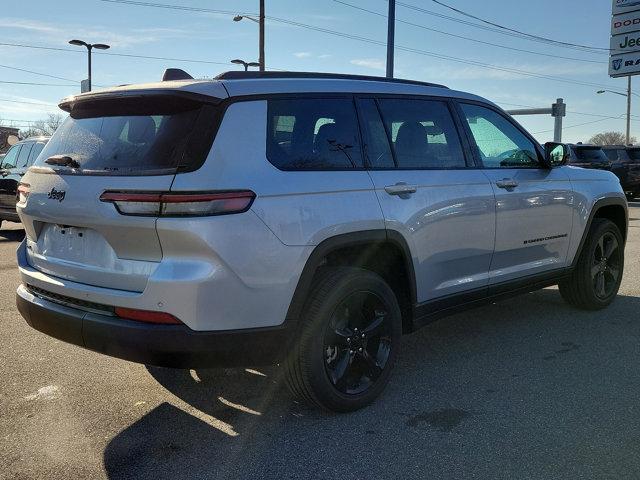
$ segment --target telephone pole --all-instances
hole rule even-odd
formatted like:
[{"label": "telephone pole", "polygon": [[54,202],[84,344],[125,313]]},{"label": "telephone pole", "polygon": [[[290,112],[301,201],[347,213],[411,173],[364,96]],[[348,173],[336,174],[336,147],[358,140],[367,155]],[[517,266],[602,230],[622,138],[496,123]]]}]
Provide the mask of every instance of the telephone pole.
[{"label": "telephone pole", "polygon": [[395,0],[389,0],[388,21],[387,51],[386,76],[388,78],[393,78],[394,74],[394,48],[395,26]]}]

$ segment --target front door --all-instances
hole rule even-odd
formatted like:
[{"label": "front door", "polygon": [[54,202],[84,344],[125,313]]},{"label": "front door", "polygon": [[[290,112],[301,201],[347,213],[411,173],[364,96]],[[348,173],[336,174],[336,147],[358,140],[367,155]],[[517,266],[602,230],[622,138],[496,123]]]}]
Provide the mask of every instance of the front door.
[{"label": "front door", "polygon": [[459,133],[460,126],[452,114],[452,106],[447,100],[386,97],[377,99],[359,99],[359,109],[370,173],[385,220],[386,228],[401,233],[411,249],[416,277],[417,302],[421,303],[462,292],[473,291],[484,296],[488,283],[488,274],[494,245],[495,227],[494,195],[488,179],[479,169],[475,169]]},{"label": "front door", "polygon": [[546,169],[541,164],[541,152],[539,146],[511,119],[497,110],[476,104],[462,103],[461,108],[470,132],[476,153],[482,163],[484,173],[490,181],[496,197],[496,238],[495,249],[490,271],[490,284],[495,284],[553,270],[566,266],[568,249],[572,228],[572,188],[567,173],[562,169]]}]

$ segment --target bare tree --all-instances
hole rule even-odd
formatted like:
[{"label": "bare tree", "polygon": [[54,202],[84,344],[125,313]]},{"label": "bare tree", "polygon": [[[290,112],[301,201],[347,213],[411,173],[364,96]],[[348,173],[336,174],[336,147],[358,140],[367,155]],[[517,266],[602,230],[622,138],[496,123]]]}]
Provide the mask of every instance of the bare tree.
[{"label": "bare tree", "polygon": [[[605,132],[599,133],[595,135],[590,139],[588,143],[596,145],[606,146],[607,145],[625,145],[626,141],[626,135],[621,132],[609,131],[611,132]],[[631,145],[632,144],[636,143],[636,138],[631,136],[630,141]]]},{"label": "bare tree", "polygon": [[42,120],[34,121],[29,128],[20,130],[20,136],[22,139],[34,136],[50,136],[54,133],[64,120],[63,115],[59,114],[50,113],[46,119]]}]

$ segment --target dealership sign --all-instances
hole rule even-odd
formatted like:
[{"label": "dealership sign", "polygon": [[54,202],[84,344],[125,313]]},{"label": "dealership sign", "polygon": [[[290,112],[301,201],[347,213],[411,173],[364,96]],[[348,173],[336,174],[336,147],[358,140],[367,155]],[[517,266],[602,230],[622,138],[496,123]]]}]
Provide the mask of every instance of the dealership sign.
[{"label": "dealership sign", "polygon": [[612,8],[610,52],[609,75],[613,77],[626,76],[640,74],[640,0],[612,0]]}]

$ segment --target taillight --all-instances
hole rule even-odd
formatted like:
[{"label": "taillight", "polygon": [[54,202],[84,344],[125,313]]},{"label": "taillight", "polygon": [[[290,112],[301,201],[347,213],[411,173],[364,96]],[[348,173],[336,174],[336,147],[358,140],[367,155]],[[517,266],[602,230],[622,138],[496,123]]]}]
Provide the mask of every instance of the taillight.
[{"label": "taillight", "polygon": [[235,191],[231,192],[193,193],[158,193],[136,192],[104,192],[100,197],[100,201],[113,203],[121,214],[126,215],[151,216],[205,216],[241,213],[248,210],[256,196],[253,191]]},{"label": "taillight", "polygon": [[142,310],[120,307],[116,307],[114,310],[116,315],[122,318],[141,322],[159,324],[182,324],[182,322],[171,314],[164,312]]},{"label": "taillight", "polygon": [[25,183],[19,183],[17,189],[16,195],[16,199],[17,203],[24,203],[27,201],[30,191],[30,185]]}]

